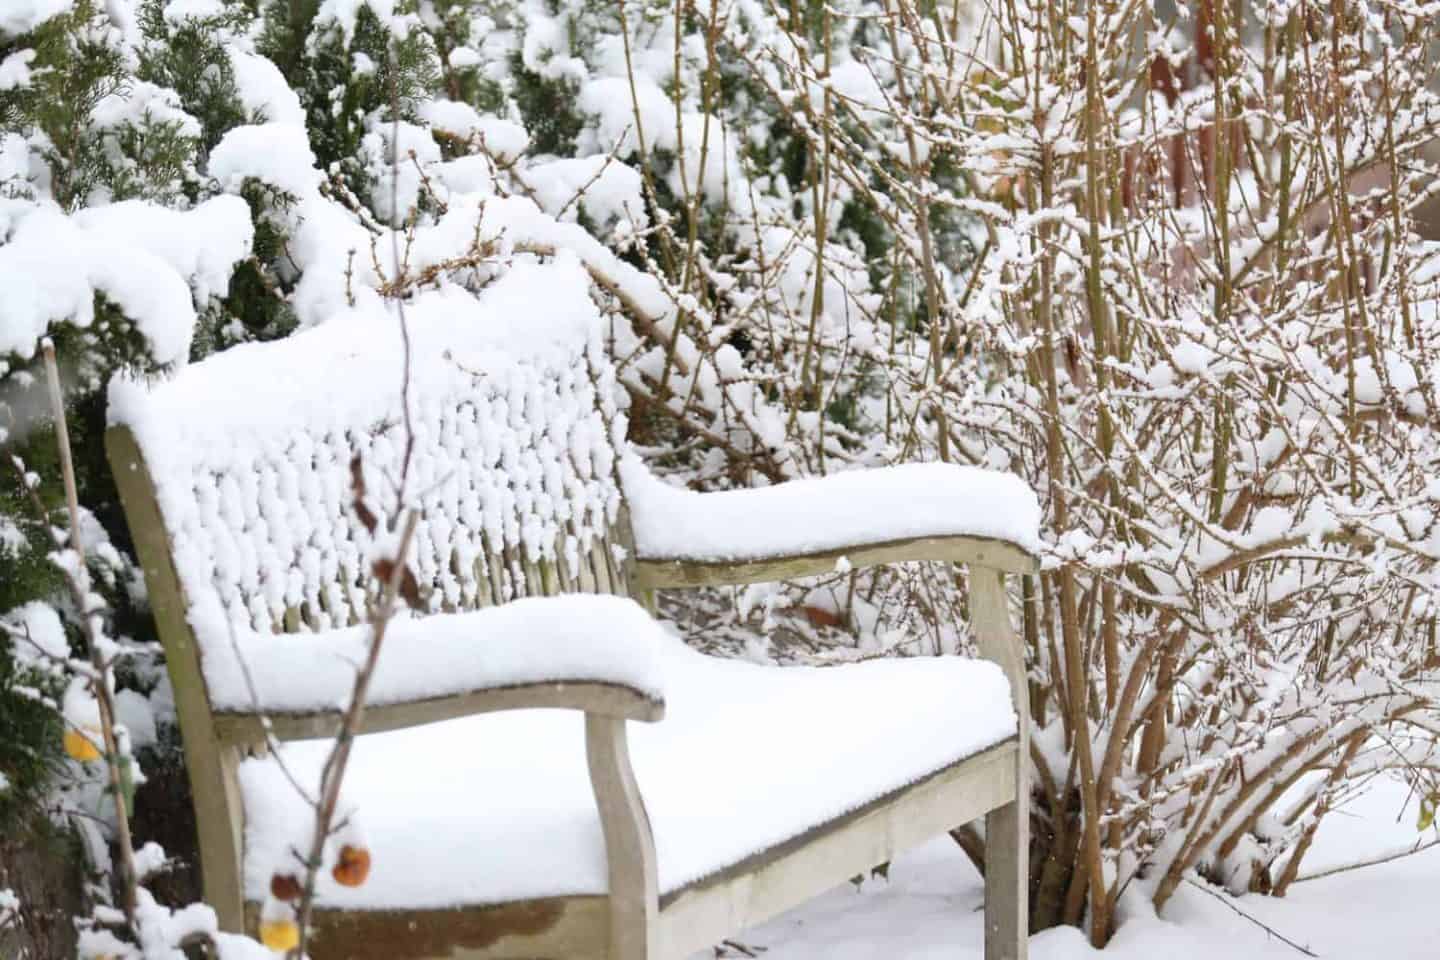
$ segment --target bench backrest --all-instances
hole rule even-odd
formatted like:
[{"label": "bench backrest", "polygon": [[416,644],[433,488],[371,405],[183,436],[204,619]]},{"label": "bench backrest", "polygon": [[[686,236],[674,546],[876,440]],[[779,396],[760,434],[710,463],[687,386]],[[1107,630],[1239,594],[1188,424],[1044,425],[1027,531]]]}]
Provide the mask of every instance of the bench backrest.
[{"label": "bench backrest", "polygon": [[[405,344],[396,312],[373,305],[283,340],[231,348],[155,384],[120,379],[111,387],[111,450],[132,528],[151,496],[164,538],[136,537],[152,588],[167,581],[152,566],[173,574],[178,597],[154,599],[183,608],[184,617],[156,617],[171,656],[188,643],[199,657],[234,629],[297,634],[355,623],[366,617],[375,537],[386,535],[403,475],[407,501],[421,513],[410,561],[430,610],[467,610],[522,597],[572,591],[627,593],[623,518],[614,461],[623,426],[599,315],[589,297],[584,272],[521,265],[481,296],[426,294],[406,307],[410,360],[406,383]],[[368,506],[382,520],[373,534],[354,507],[357,456]]]}]

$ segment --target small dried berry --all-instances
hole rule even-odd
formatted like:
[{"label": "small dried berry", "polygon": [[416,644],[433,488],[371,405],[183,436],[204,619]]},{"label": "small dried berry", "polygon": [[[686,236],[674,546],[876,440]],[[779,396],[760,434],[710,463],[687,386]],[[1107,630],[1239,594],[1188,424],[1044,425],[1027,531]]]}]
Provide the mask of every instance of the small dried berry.
[{"label": "small dried berry", "polygon": [[270,885],[271,895],[279,901],[289,902],[299,899],[303,892],[300,882],[293,874],[275,873],[272,877]]},{"label": "small dried berry", "polygon": [[347,844],[340,849],[338,860],[332,871],[332,875],[336,882],[343,886],[352,887],[362,886],[368,876],[371,864],[371,858],[368,849]]}]

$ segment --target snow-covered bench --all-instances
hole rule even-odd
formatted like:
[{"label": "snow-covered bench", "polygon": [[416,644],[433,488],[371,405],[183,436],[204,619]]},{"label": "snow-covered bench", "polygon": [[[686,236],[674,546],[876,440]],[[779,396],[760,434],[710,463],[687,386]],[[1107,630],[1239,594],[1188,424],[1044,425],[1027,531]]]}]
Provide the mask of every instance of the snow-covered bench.
[{"label": "snow-covered bench", "polygon": [[[1010,476],[938,464],[856,472],[751,491],[695,494],[655,480],[626,448],[600,320],[578,266],[519,264],[479,297],[430,292],[408,304],[413,452],[404,485],[423,512],[411,560],[431,612],[395,623],[384,647],[344,790],[375,864],[363,887],[340,887],[322,872],[315,957],[681,958],[817,894],[938,833],[986,815],[987,959],[1024,957],[1027,904],[1026,734],[1011,705],[1023,697],[1022,663],[1007,611],[1003,575],[1032,571],[1038,512],[1033,495]],[[394,317],[361,309],[279,342],[234,347],[155,385],[122,379],[112,384],[107,445],[166,653],[194,796],[206,897],[229,930],[255,921],[272,873],[308,833],[311,814],[287,776],[314,783],[363,648],[372,536],[351,509],[351,457],[360,456],[374,506],[391,503],[403,469],[402,349]],[[970,610],[981,656],[880,660],[823,669],[769,667],[702,656],[665,633],[631,595],[650,601],[655,588],[752,582],[830,572],[843,556],[853,566],[922,558],[970,565]],[[263,747],[262,713],[280,741],[288,775]]]}]

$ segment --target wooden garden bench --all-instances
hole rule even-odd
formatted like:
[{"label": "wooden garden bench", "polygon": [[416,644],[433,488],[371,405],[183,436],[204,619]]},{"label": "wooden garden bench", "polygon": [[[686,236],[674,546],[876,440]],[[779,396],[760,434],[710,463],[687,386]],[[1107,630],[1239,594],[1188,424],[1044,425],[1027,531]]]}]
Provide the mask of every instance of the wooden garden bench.
[{"label": "wooden garden bench", "polygon": [[[748,491],[694,494],[655,480],[627,449],[602,324],[577,267],[558,262],[517,266],[478,297],[436,291],[409,302],[412,450],[404,486],[421,516],[411,560],[429,613],[396,622],[387,640],[346,782],[345,801],[374,858],[368,882],[348,889],[323,874],[312,957],[681,958],[789,908],[950,829],[986,816],[986,958],[1025,957],[1027,902],[1026,732],[1011,704],[1025,702],[1021,653],[1010,625],[1003,575],[1033,571],[1038,513],[1033,496],[1012,476],[938,464],[853,472]],[[205,896],[229,931],[254,924],[272,873],[305,838],[311,813],[265,746],[265,714],[291,774],[314,783],[364,645],[373,538],[351,507],[351,459],[358,454],[377,513],[395,496],[404,464],[400,337],[393,317],[361,310],[278,342],[236,346],[154,385],[119,378],[111,387],[107,446],[167,657],[194,799]],[[827,668],[765,666],[702,656],[661,630],[648,612],[655,589],[760,582],[908,559],[968,564],[969,608],[981,656],[874,660]],[[516,319],[514,304],[546,304]]]}]

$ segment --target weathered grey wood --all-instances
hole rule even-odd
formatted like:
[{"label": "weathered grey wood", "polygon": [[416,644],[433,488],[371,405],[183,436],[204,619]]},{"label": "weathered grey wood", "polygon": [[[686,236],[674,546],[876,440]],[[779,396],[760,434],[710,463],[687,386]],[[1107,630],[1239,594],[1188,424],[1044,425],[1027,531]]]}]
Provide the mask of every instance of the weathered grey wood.
[{"label": "weathered grey wood", "polygon": [[[574,896],[451,909],[385,910],[345,911],[321,908],[314,915],[313,937],[306,950],[311,960],[387,960],[429,958],[451,960],[535,960],[540,957],[562,960],[607,960],[610,910],[605,896]],[[253,931],[258,927],[260,903],[246,903],[246,928]]]},{"label": "weathered grey wood", "polygon": [[523,578],[516,556],[514,547],[502,538],[499,552],[496,556],[502,584],[508,579],[508,589],[497,593],[497,604],[522,597],[527,594],[518,586]]},{"label": "weathered grey wood", "polygon": [[[574,709],[598,716],[653,722],[664,718],[664,703],[626,686],[591,682],[560,683],[546,682],[473,691],[453,696],[391,704],[367,706],[360,735],[427,724],[473,714],[520,709]],[[334,710],[299,714],[267,714],[273,735],[280,740],[307,739],[333,736],[339,727],[340,713]],[[264,739],[260,714],[245,712],[215,712],[214,725],[218,741],[228,743],[255,743]]]},{"label": "weathered grey wood", "polygon": [[145,579],[150,606],[164,650],[185,751],[194,809],[205,899],[215,910],[221,930],[239,932],[243,922],[243,890],[241,884],[242,818],[236,772],[239,756],[234,748],[222,749],[214,729],[195,638],[186,618],[186,601],[173,563],[172,552],[156,499],[154,483],[131,431],[125,427],[111,427],[105,434],[106,450]]},{"label": "weathered grey wood", "polygon": [[639,588],[695,587],[743,584],[784,580],[833,572],[842,557],[854,568],[894,562],[926,560],[962,563],[1008,573],[1036,573],[1038,560],[1008,541],[972,537],[954,536],[916,538],[853,546],[802,554],[725,562],[688,559],[652,559],[638,556],[634,564],[635,586]]},{"label": "weathered grey wood", "polygon": [[482,531],[481,538],[484,549],[484,560],[489,579],[490,591],[489,605],[498,605],[504,602],[505,598],[501,555],[489,538],[488,534]]},{"label": "weathered grey wood", "polygon": [[572,573],[575,584],[574,589],[578,592],[591,594],[601,592],[598,588],[592,562],[590,546],[580,539],[572,521],[568,526],[569,534],[577,538],[575,550],[575,568]]},{"label": "weathered grey wood", "polygon": [[676,960],[797,905],[855,875],[861,874],[922,842],[1011,801],[1015,795],[1016,743],[1008,740],[879,799],[854,812],[817,827],[787,843],[761,853],[724,872],[668,895],[662,901],[660,928],[664,957]]},{"label": "weathered grey wood", "polygon": [[530,597],[551,595],[552,592],[536,558],[531,558],[529,547],[522,545],[515,549],[520,561],[525,583],[523,596]]},{"label": "weathered grey wood", "polygon": [[610,570],[605,558],[605,553],[609,551],[609,543],[607,537],[595,537],[592,542],[585,558],[581,559],[583,564],[588,564],[594,584],[595,592],[603,594],[612,594],[617,593],[611,579]]},{"label": "weathered grey wood", "polygon": [[[622,502],[618,511],[615,523],[609,536],[602,543],[603,558],[608,570],[611,592],[625,596],[637,595],[636,572],[637,552],[628,507]],[[623,559],[615,557],[617,545],[623,554]]]},{"label": "weathered grey wood", "polygon": [[1009,616],[1003,577],[990,569],[971,569],[969,583],[970,612],[980,656],[999,664],[1006,673],[1019,719],[1017,743],[1019,748],[1013,761],[1016,792],[1014,801],[989,813],[986,820],[985,882],[986,886],[985,927],[985,960],[1024,960],[1028,956],[1029,826],[1029,736],[1027,680],[1023,654]]},{"label": "weathered grey wood", "polygon": [[990,812],[986,817],[985,854],[985,960],[1026,960],[1028,955],[1028,812],[1026,803],[1018,800]]},{"label": "weathered grey wood", "polygon": [[554,568],[559,579],[553,592],[566,594],[578,592],[577,570],[572,569],[566,555],[565,545],[568,537],[563,533],[558,539],[555,550]]},{"label": "weathered grey wood", "polygon": [[660,956],[657,944],[658,893],[656,859],[649,820],[630,763],[624,718],[586,714],[587,761],[606,846],[610,919],[608,960],[651,960]]},{"label": "weathered grey wood", "polygon": [[493,605],[493,591],[491,578],[486,559],[483,555],[476,558],[474,563],[475,575],[474,587],[475,591],[475,605],[480,608],[488,607]]}]

